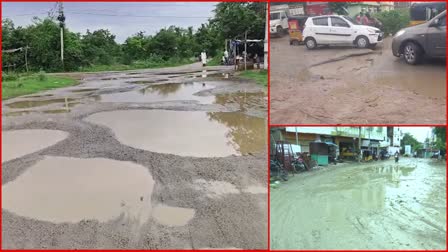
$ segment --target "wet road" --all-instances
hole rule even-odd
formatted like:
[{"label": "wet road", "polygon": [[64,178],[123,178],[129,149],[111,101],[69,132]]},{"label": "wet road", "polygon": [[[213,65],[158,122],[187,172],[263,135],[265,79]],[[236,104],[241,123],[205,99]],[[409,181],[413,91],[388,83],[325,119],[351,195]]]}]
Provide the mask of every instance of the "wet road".
[{"label": "wet road", "polygon": [[307,50],[305,46],[290,46],[288,42],[289,37],[271,39],[271,83],[271,123],[276,124],[301,123],[358,123],[388,124],[392,123],[403,124],[444,124],[446,115],[446,79],[445,60],[427,60],[424,64],[416,66],[407,65],[403,60],[393,56],[390,49],[391,39],[387,37],[383,44],[379,44],[375,50],[344,47],[319,48],[315,50]]},{"label": "wet road", "polygon": [[271,190],[271,249],[398,249],[445,250],[446,242],[446,162],[426,159],[401,159],[397,165],[392,160],[361,164],[340,164],[309,173],[294,176],[287,182],[282,184],[279,188]]},{"label": "wet road", "polygon": [[267,249],[266,133],[267,99],[265,89],[252,81],[239,78],[230,67],[202,67],[199,63],[180,67],[119,72],[85,73],[72,73],[81,80],[79,85],[11,99],[2,102],[2,248],[15,249],[164,249],[237,248],[250,249]]}]

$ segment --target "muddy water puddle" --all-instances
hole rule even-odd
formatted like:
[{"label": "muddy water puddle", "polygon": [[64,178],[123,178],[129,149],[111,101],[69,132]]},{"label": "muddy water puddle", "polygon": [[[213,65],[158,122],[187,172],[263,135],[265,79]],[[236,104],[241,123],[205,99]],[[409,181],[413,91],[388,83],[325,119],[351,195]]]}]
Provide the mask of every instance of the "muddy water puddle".
[{"label": "muddy water puddle", "polygon": [[119,93],[114,93],[101,95],[100,98],[102,102],[158,102],[168,101],[189,100],[196,100],[202,103],[211,103],[216,99],[212,96],[199,96],[194,94],[201,91],[213,88],[214,86],[201,83],[197,82],[191,83],[172,83],[168,84],[152,85],[139,90]]},{"label": "muddy water puddle", "polygon": [[78,222],[82,220],[91,219],[106,221],[122,216],[131,220],[141,223],[147,220],[151,214],[151,198],[154,181],[146,168],[131,162],[110,160],[101,158],[83,159],[63,157],[46,157],[28,169],[16,179],[2,186],[2,207],[5,209],[21,216],[58,223],[65,222]]},{"label": "muddy water puddle", "polygon": [[194,217],[195,211],[194,209],[188,208],[174,207],[162,205],[157,205],[159,206],[154,207],[152,215],[153,216],[155,220],[161,224],[168,226],[183,226],[187,224]]},{"label": "muddy water puddle", "polygon": [[2,131],[2,162],[4,162],[29,154],[43,149],[53,145],[63,140],[68,137],[68,133],[62,131],[54,130],[22,130]]},{"label": "muddy water puddle", "polygon": [[252,153],[263,152],[266,146],[266,119],[253,117],[241,113],[227,112],[179,111],[157,110],[128,110],[126,111],[119,111],[103,112],[91,115],[86,120],[92,123],[99,124],[111,128],[119,141],[132,147],[160,153],[168,153],[183,156],[208,157],[219,157]]},{"label": "muddy water puddle", "polygon": [[79,89],[71,90],[71,92],[76,93],[91,92],[99,90],[99,88],[86,88],[82,89]]},{"label": "muddy water puddle", "polygon": [[65,99],[63,98],[59,99],[36,100],[32,100],[13,102],[5,105],[10,108],[28,108],[44,106],[59,103],[65,106],[66,102],[68,103],[69,107],[77,103],[72,102],[77,100],[78,99],[69,98]]}]

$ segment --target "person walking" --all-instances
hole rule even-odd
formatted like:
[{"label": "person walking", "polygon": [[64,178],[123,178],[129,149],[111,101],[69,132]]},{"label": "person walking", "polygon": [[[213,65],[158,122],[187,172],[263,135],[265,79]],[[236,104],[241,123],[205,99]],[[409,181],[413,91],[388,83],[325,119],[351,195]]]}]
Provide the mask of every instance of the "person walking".
[{"label": "person walking", "polygon": [[228,65],[229,61],[228,63],[229,59],[229,54],[227,50],[224,51],[225,65]]},{"label": "person walking", "polygon": [[399,159],[399,153],[400,152],[396,151],[395,156],[395,163],[398,163]]}]

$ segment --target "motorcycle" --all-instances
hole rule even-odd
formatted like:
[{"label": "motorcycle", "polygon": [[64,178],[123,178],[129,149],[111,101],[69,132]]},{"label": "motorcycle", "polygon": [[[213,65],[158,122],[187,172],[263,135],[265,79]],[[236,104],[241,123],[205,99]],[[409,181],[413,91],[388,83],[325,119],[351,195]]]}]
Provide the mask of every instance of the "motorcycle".
[{"label": "motorcycle", "polygon": [[283,165],[279,162],[275,160],[271,160],[270,163],[270,173],[271,177],[278,177],[285,181],[289,180],[288,179],[288,175],[287,171],[283,168]]}]

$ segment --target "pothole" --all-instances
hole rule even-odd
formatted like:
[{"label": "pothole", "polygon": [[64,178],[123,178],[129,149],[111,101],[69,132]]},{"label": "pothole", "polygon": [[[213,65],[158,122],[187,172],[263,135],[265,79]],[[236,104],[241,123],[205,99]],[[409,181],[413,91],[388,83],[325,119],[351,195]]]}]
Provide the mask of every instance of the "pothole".
[{"label": "pothole", "polygon": [[83,159],[64,157],[46,157],[28,169],[16,179],[2,186],[2,208],[21,216],[57,223],[68,222],[78,222],[82,220],[90,220],[107,221],[122,216],[132,221],[145,222],[151,215],[151,196],[154,184],[153,178],[145,167],[131,162],[106,159],[101,158]]},{"label": "pothole", "polygon": [[41,129],[37,130],[24,130],[2,131],[2,163],[40,150],[48,147],[57,143],[58,142],[63,140],[68,137],[68,133],[66,132],[55,130],[48,130]]},{"label": "pothole", "polygon": [[6,105],[7,107],[12,108],[30,108],[35,107],[44,106],[56,103],[60,103],[63,104],[66,102],[71,102],[76,100],[72,98],[68,98],[66,99],[62,98],[60,99],[56,99],[40,100],[36,100],[20,101],[7,104]]},{"label": "pothole", "polygon": [[142,102],[140,103],[149,102],[176,101],[179,100],[197,100],[202,103],[211,103],[215,100],[214,96],[198,96],[193,94],[208,89],[215,87],[204,83],[199,83],[195,82],[193,83],[174,83],[155,85],[149,86],[139,90],[120,93],[113,93],[101,95],[100,98],[102,102]]},{"label": "pothole", "polygon": [[205,195],[210,198],[218,198],[223,196],[227,194],[239,194],[240,192],[236,187],[236,186],[228,182],[222,181],[209,181],[202,179],[198,179],[194,181],[194,185],[193,187],[197,190],[205,192]]},{"label": "pothole", "polygon": [[102,125],[111,128],[119,141],[132,147],[160,153],[167,153],[183,156],[206,157],[222,157],[232,155],[238,155],[251,153],[264,152],[266,145],[266,122],[264,118],[251,117],[241,113],[231,112],[176,111],[162,110],[126,110],[120,111],[101,112],[90,116],[85,119],[89,122]]},{"label": "pothole", "polygon": [[194,217],[195,211],[194,209],[186,208],[174,207],[162,205],[157,205],[153,210],[152,214],[155,220],[161,224],[168,226],[183,226],[187,224]]}]

